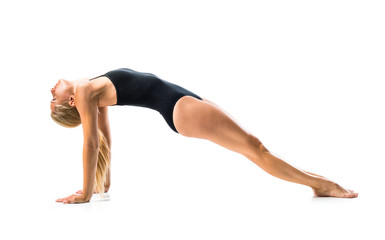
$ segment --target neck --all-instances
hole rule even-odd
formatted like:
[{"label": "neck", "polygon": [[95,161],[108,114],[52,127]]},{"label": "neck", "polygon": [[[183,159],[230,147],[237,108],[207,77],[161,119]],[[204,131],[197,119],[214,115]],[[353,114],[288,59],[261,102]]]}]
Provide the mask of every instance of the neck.
[{"label": "neck", "polygon": [[76,88],[78,84],[79,83],[75,80],[76,81],[68,81],[67,83],[68,89],[68,93],[71,95],[75,95],[76,91]]}]

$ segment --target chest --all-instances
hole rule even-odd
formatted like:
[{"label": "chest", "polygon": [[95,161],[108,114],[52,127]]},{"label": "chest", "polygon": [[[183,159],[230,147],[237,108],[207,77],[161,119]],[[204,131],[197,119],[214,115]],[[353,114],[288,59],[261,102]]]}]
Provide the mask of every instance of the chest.
[{"label": "chest", "polygon": [[97,92],[98,98],[98,106],[100,107],[111,106],[116,104],[117,102],[117,96],[115,87],[111,81],[107,78],[108,77],[103,76],[92,80],[89,82],[94,85],[93,86],[94,91]]}]

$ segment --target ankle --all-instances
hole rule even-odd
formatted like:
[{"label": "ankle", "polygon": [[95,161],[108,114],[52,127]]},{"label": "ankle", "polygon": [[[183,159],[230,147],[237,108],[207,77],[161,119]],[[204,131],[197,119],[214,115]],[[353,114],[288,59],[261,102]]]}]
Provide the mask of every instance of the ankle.
[{"label": "ankle", "polygon": [[314,181],[312,185],[310,187],[314,189],[315,190],[322,190],[329,187],[326,186],[330,185],[330,181],[320,177],[314,176]]},{"label": "ankle", "polygon": [[324,191],[337,188],[340,187],[339,184],[336,183],[330,180],[326,179],[322,179],[318,185],[317,184],[316,188],[314,188],[315,190]]}]

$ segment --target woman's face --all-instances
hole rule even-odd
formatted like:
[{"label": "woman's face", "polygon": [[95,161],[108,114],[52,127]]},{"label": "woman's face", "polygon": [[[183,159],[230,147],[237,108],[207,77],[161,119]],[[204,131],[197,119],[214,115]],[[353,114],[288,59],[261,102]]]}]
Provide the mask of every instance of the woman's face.
[{"label": "woman's face", "polygon": [[54,107],[55,105],[59,105],[66,101],[68,101],[70,95],[68,89],[69,91],[69,85],[67,80],[61,79],[60,79],[51,90],[51,95],[52,93],[53,98],[51,101],[51,111],[54,111]]}]

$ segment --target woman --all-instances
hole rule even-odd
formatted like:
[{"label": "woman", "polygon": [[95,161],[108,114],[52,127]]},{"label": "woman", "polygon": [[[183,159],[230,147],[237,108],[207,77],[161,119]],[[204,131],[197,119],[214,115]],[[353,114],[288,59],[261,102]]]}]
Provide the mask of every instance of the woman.
[{"label": "woman", "polygon": [[73,195],[56,200],[57,202],[70,203],[80,203],[90,201],[93,193],[100,193],[107,192],[110,186],[110,160],[111,138],[108,117],[107,106],[120,105],[131,105],[150,108],[158,111],[163,117],[172,130],[184,136],[206,139],[245,156],[271,175],[287,181],[305,185],[311,187],[315,196],[328,197],[356,198],[359,194],[344,188],[322,176],[301,170],[294,167],[270,153],[257,138],[237,124],[235,120],[221,108],[212,102],[193,93],[179,86],[164,80],[150,73],[139,72],[126,68],[119,68],[92,79],[83,79],[72,81],[60,79],[51,91],[53,96],[51,103],[51,116],[54,121],[65,127],[75,127],[82,123],[84,137],[83,152],[83,189]]}]

